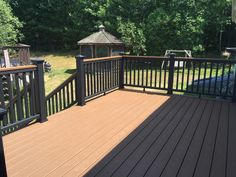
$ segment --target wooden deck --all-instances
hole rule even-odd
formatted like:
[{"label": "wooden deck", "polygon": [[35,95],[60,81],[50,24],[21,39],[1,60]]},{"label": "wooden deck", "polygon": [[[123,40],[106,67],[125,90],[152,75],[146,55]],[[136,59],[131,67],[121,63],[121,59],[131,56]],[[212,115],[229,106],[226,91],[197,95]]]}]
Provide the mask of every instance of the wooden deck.
[{"label": "wooden deck", "polygon": [[75,106],[65,111],[50,117],[48,122],[42,124],[38,123],[3,137],[4,143],[8,174],[10,177],[15,176],[24,177],[28,176],[37,177],[49,176],[53,177],[64,176],[115,176],[119,177],[128,176],[155,176],[172,177],[176,176],[183,177],[203,177],[207,176],[212,177],[236,177],[236,104],[223,101],[216,101],[180,96],[171,96],[125,91],[116,91],[88,103],[83,107],[79,107]]}]

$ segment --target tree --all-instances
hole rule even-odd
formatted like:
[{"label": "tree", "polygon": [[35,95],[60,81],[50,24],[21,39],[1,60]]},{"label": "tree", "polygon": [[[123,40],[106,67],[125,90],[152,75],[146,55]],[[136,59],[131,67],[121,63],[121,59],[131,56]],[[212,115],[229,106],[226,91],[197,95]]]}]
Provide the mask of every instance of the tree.
[{"label": "tree", "polygon": [[189,0],[184,0],[180,1],[173,1],[169,4],[163,5],[159,8],[157,8],[150,14],[146,20],[145,34],[147,37],[147,47],[150,54],[154,55],[158,55],[163,54],[165,50],[170,49],[188,49],[196,51],[202,49],[202,39],[201,37],[203,32],[201,27],[203,22],[204,21],[200,12],[196,9],[196,5],[194,1],[190,2]]},{"label": "tree", "polygon": [[119,38],[122,38],[128,45],[132,53],[139,54],[158,55],[163,54],[166,49],[189,49],[196,52],[209,51],[218,51],[220,42],[220,35],[224,31],[223,40],[229,46],[236,45],[232,39],[236,32],[235,27],[231,22],[231,0],[160,0],[156,1],[152,0],[99,0],[95,1],[87,0],[26,0],[8,0],[12,7],[16,16],[25,24],[21,31],[25,37],[24,42],[31,44],[32,47],[39,50],[72,49],[77,48],[76,42],[95,31],[100,24],[104,24],[107,30]]},{"label": "tree", "polygon": [[17,42],[22,36],[20,32],[19,31],[22,26],[22,23],[19,22],[18,18],[13,15],[11,7],[4,0],[0,0],[0,46],[9,45],[11,45]]},{"label": "tree", "polygon": [[119,21],[118,30],[121,34],[122,38],[122,40],[130,50],[132,54],[134,54],[138,55],[143,54],[146,52],[146,48],[145,45],[146,39],[143,32],[141,28],[139,28],[133,23],[129,21],[128,22],[124,22],[120,20]]}]

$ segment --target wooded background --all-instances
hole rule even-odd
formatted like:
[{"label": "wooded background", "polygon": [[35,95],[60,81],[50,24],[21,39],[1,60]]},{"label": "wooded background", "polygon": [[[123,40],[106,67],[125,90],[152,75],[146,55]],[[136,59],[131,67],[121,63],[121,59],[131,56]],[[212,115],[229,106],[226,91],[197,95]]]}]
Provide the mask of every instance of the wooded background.
[{"label": "wooded background", "polygon": [[[30,44],[33,50],[41,50],[45,51],[52,50],[72,50],[78,48],[77,41],[98,30],[98,26],[103,23],[106,27],[106,30],[120,38],[126,43],[132,53],[136,54],[163,55],[165,50],[170,49],[189,49],[196,53],[218,53],[226,47],[236,47],[236,24],[231,22],[232,1],[228,0],[36,0],[0,0],[0,45],[8,43],[13,43],[20,40],[23,43]],[[11,24],[10,31],[6,38],[6,24]]]}]

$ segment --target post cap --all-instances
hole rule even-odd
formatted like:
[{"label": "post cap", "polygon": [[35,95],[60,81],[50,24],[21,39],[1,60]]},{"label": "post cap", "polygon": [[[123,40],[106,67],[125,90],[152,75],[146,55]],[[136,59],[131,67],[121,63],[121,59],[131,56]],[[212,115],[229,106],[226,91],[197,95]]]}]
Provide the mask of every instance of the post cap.
[{"label": "post cap", "polygon": [[177,55],[174,53],[170,53],[169,56],[175,57]]},{"label": "post cap", "polygon": [[32,58],[30,59],[33,64],[43,64],[45,60],[41,58]]},{"label": "post cap", "polygon": [[78,55],[74,58],[79,59],[84,59],[86,57],[83,55],[79,55],[81,54]]}]

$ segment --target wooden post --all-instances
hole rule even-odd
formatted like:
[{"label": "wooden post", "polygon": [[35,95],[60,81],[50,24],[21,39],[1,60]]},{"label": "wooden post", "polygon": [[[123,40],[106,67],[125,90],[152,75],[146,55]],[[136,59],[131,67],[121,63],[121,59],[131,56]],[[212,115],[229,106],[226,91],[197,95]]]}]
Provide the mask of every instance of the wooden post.
[{"label": "wooden post", "polygon": [[173,53],[171,53],[169,58],[170,62],[169,66],[169,70],[168,85],[168,90],[167,94],[173,94],[173,88],[174,74],[174,70],[175,56],[177,56]]},{"label": "wooden post", "polygon": [[[6,165],[4,151],[2,136],[2,132],[0,132],[0,176],[3,177],[7,177],[7,174]],[[1,122],[6,114],[6,111],[0,108],[0,120]]]},{"label": "wooden post", "polygon": [[119,89],[123,89],[124,87],[124,58],[122,55],[122,59],[121,57],[120,61],[119,76]]},{"label": "wooden post", "polygon": [[40,114],[40,120],[38,120],[42,123],[46,121],[47,121],[47,116],[46,109],[47,111],[46,104],[45,90],[44,73],[44,60],[42,59],[35,59],[31,60],[31,63],[37,66],[37,69],[35,73],[35,83],[36,89],[35,89],[37,94],[36,95],[36,113]]},{"label": "wooden post", "polygon": [[3,50],[4,58],[4,63],[6,68],[11,67],[10,63],[10,59],[8,50],[6,49]]},{"label": "wooden post", "polygon": [[79,55],[77,56],[76,57],[76,70],[77,68],[76,73],[77,71],[76,78],[76,98],[79,106],[84,106],[85,104],[85,76],[84,61],[84,57],[83,55]]}]

